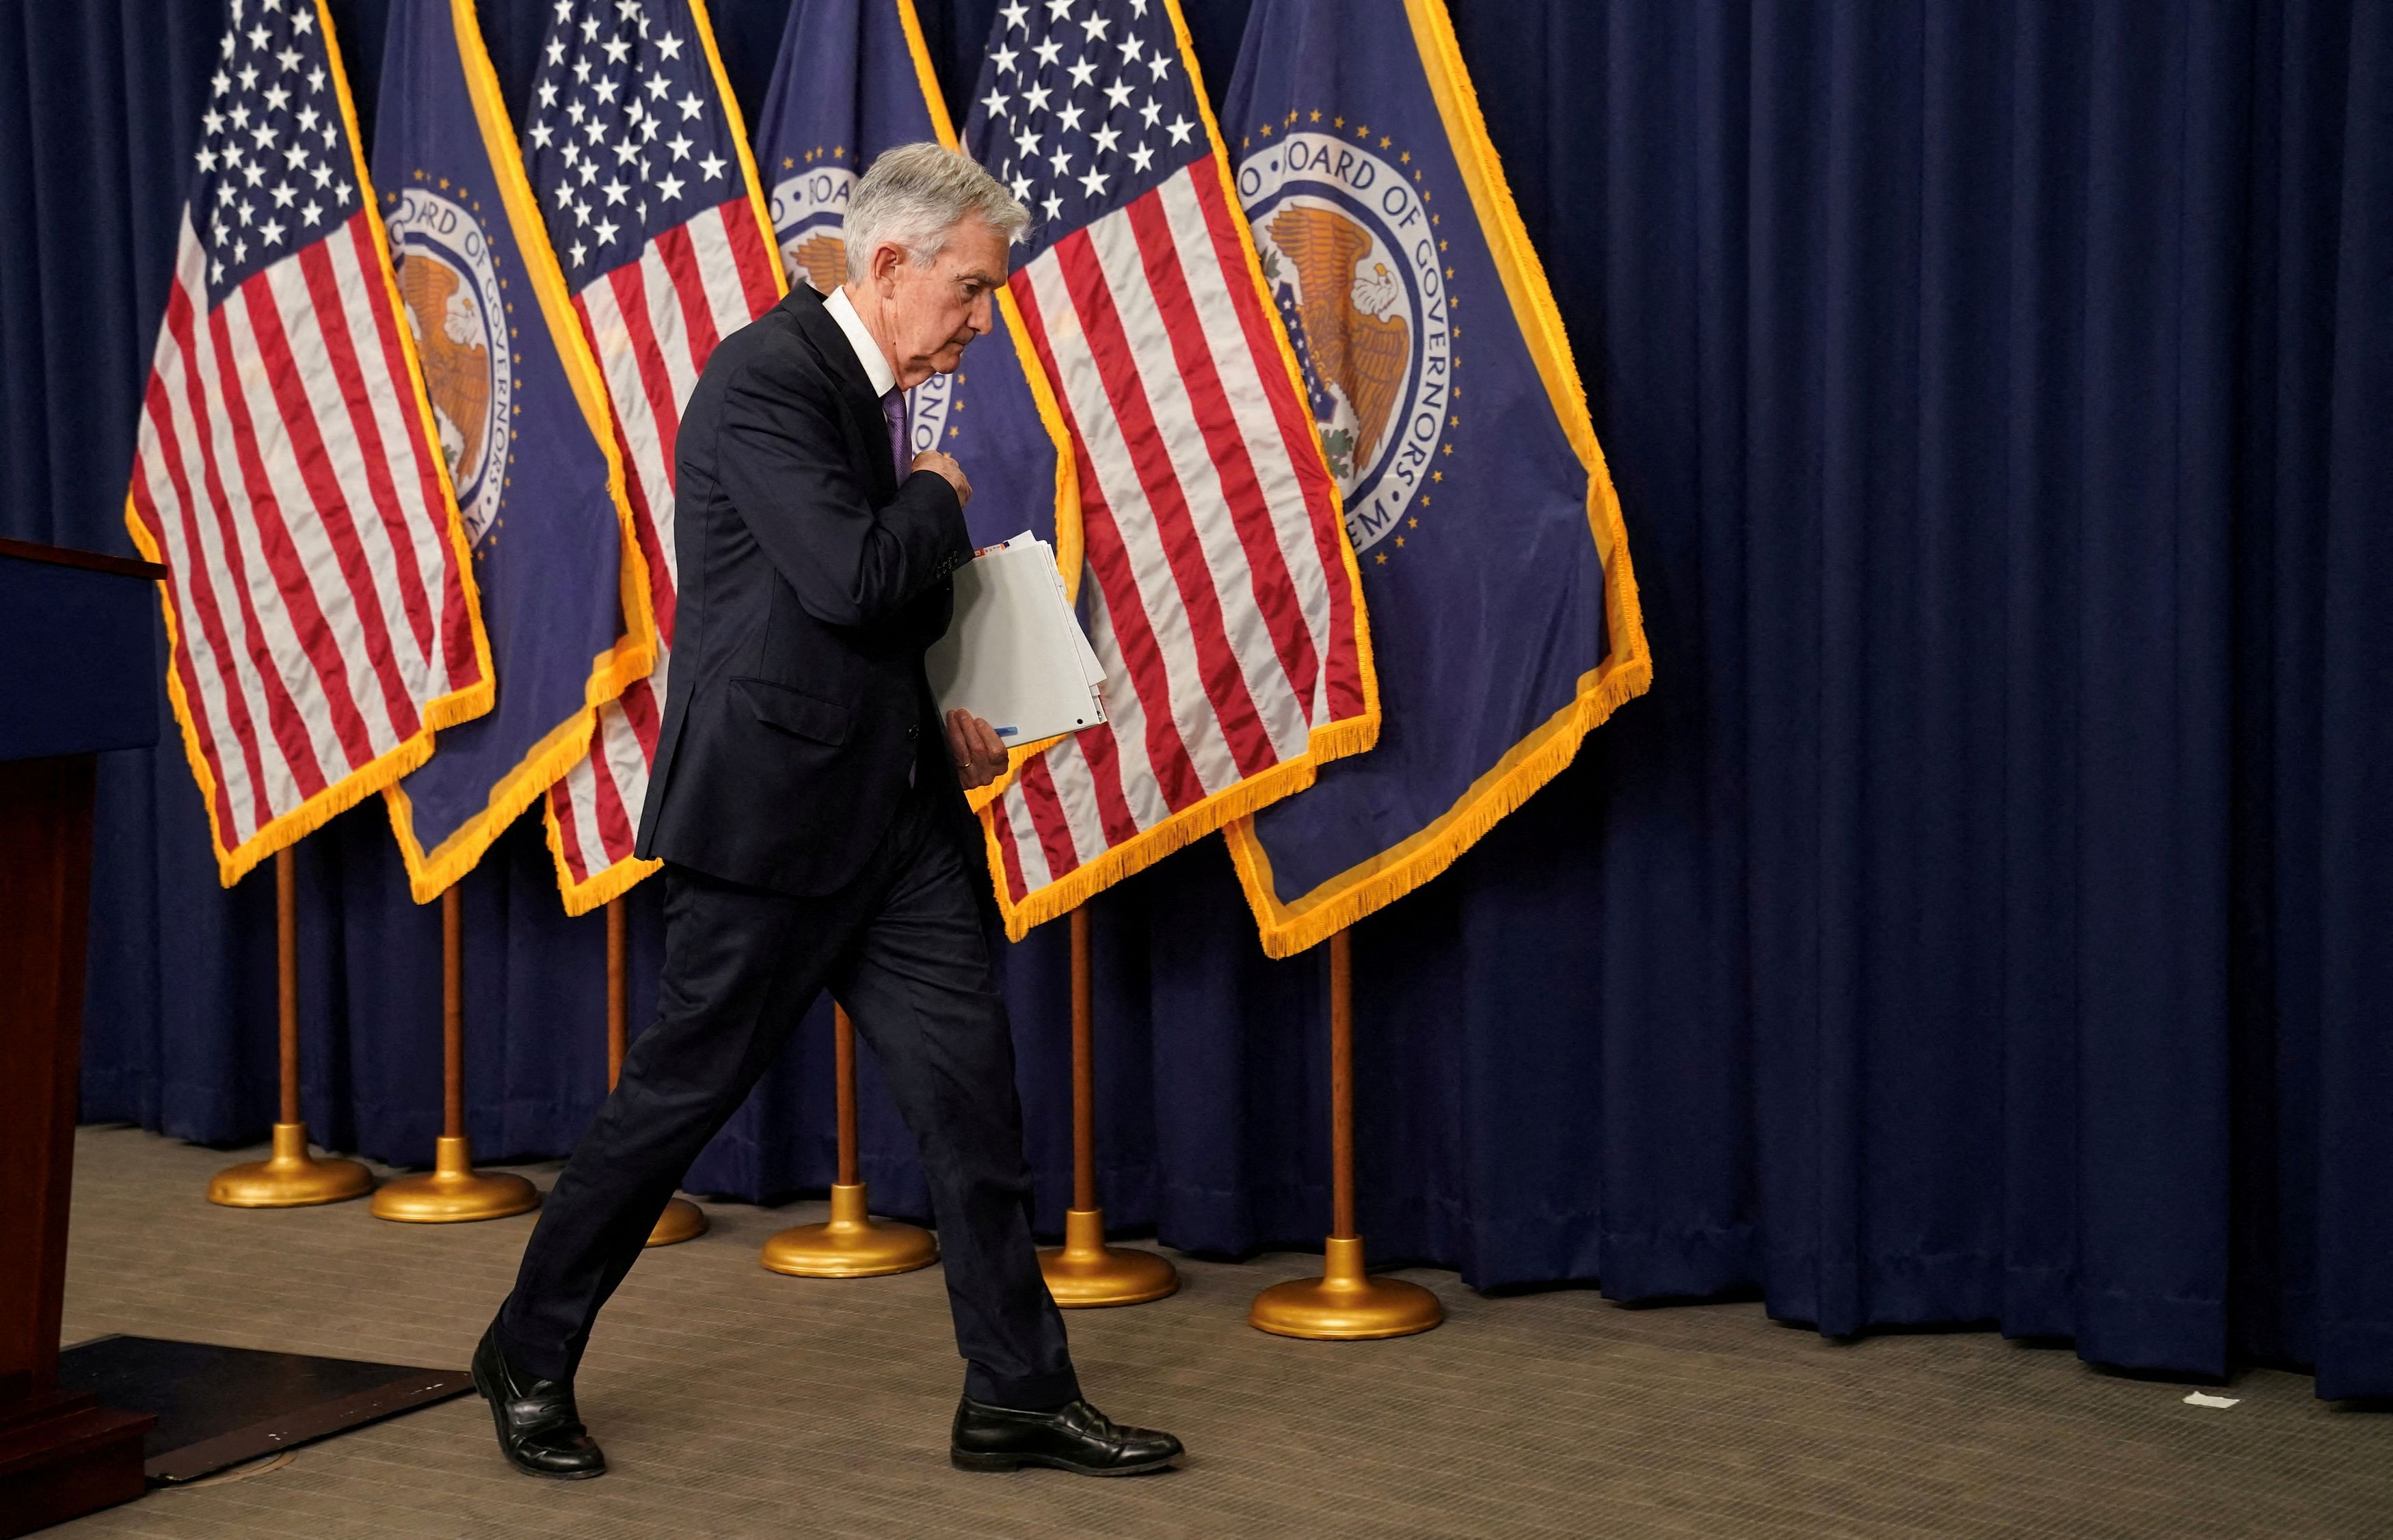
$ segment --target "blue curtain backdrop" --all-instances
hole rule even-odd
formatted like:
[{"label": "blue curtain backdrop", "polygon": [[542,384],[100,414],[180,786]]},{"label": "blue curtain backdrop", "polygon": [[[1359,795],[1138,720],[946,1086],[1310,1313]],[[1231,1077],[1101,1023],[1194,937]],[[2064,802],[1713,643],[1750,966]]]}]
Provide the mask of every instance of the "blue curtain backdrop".
[{"label": "blue curtain backdrop", "polygon": [[[2335,3],[1647,5],[1639,0],[1454,0],[1462,48],[1570,327],[1637,549],[1658,676],[1563,776],[1443,879],[1357,932],[1362,1218],[1377,1260],[1433,1260],[1483,1287],[1592,1279],[1622,1300],[1759,1291],[1775,1314],[1840,1335],[1897,1323],[1987,1322],[2112,1364],[2211,1374],[2245,1359],[2316,1364],[2322,1396],[2393,1393],[2393,7]],[[122,552],[121,491],[220,4],[5,0],[0,35],[0,533]],[[1096,904],[1104,1200],[1114,1221],[1205,1253],[1315,1243],[1327,1220],[1323,967],[1262,959],[1219,842],[1207,842]],[[163,747],[104,763],[84,1112],[212,1142],[258,1138],[273,1107],[271,881],[216,888],[199,801],[170,735]],[[329,1142],[402,1163],[426,1160],[438,1118],[438,916],[412,904],[378,803],[299,846],[307,1116]],[[521,825],[465,882],[471,1133],[485,1158],[563,1154],[602,1095],[602,925],[562,918],[536,828]],[[762,1200],[824,1186],[831,1168],[828,1027],[820,1011],[799,1047],[693,1173],[693,1188]],[[1052,926],[1006,957],[1044,1228],[1057,1228],[1069,1188],[1065,937]],[[726,68],[753,109],[788,0],[715,0]],[[952,98],[968,88],[994,0],[925,0],[924,23]],[[868,1086],[866,1171],[884,1209],[921,1212],[908,1141]],[[485,0],[485,29],[511,89],[525,88],[543,18],[538,0]],[[384,0],[334,0],[370,136]],[[1246,6],[1189,0],[1209,83],[1225,85]],[[654,992],[656,893],[633,896],[635,1000]]]}]

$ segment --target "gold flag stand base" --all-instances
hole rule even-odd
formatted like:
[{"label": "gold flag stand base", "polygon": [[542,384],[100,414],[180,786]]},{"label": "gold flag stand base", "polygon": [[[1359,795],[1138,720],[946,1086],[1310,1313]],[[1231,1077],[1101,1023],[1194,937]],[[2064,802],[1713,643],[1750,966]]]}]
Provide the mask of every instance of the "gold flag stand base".
[{"label": "gold flag stand base", "polygon": [[1259,1293],[1249,1310],[1249,1325],[1263,1331],[1288,1338],[1330,1340],[1361,1340],[1398,1337],[1427,1331],[1443,1323],[1443,1305],[1432,1292],[1410,1283],[1367,1275],[1362,1241],[1355,1233],[1353,1083],[1352,944],[1350,932],[1341,929],[1329,938],[1332,1227],[1325,1245],[1325,1271],[1319,1279],[1291,1280]]},{"label": "gold flag stand base", "polygon": [[405,1222],[459,1222],[498,1219],[528,1211],[541,1202],[541,1193],[527,1179],[508,1173],[479,1173],[473,1169],[468,1139],[444,1136],[437,1139],[435,1169],[431,1173],[392,1180],[376,1190],[370,1209],[376,1218]]},{"label": "gold flag stand base", "polygon": [[1093,1064],[1093,994],[1091,914],[1084,904],[1070,912],[1074,1185],[1072,1206],[1066,1209],[1064,1246],[1039,1251],[1037,1259],[1053,1299],[1062,1309],[1134,1305],[1175,1294],[1181,1280],[1172,1263],[1154,1252],[1107,1246],[1095,1172],[1095,1091]]},{"label": "gold flag stand base", "polygon": [[273,1128],[272,1155],[267,1160],[238,1165],[215,1175],[206,1193],[209,1201],[229,1207],[272,1207],[312,1206],[353,1199],[373,1190],[374,1179],[363,1165],[344,1159],[317,1159],[309,1155],[305,1123],[276,1123]]},{"label": "gold flag stand base", "polygon": [[374,1190],[374,1179],[363,1165],[345,1159],[317,1159],[311,1156],[300,1106],[295,855],[288,845],[275,854],[277,904],[280,1115],[273,1127],[270,1158],[229,1168],[213,1177],[205,1196],[222,1206],[262,1208],[315,1206],[353,1199]]},{"label": "gold flag stand base", "polygon": [[1367,1276],[1362,1242],[1359,1238],[1327,1239],[1324,1275],[1317,1279],[1293,1280],[1272,1286],[1257,1296],[1250,1308],[1249,1324],[1262,1331],[1289,1338],[1329,1340],[1363,1340],[1417,1334],[1435,1327],[1444,1320],[1443,1305],[1432,1291],[1402,1280]]},{"label": "gold flag stand base", "polygon": [[431,1173],[392,1180],[376,1191],[369,1210],[382,1220],[425,1223],[461,1222],[498,1219],[528,1211],[541,1203],[541,1194],[527,1179],[505,1173],[482,1174],[473,1168],[470,1142],[464,1132],[466,1120],[464,1078],[462,942],[462,894],[454,884],[441,894],[444,1131],[436,1141],[435,1168]]},{"label": "gold flag stand base", "polygon": [[1038,1261],[1052,1297],[1061,1308],[1089,1308],[1137,1304],[1164,1298],[1175,1293],[1181,1282],[1173,1264],[1160,1255],[1139,1249],[1112,1247],[1105,1243],[1102,1209],[1067,1209],[1065,1245],[1038,1252]]},{"label": "gold flag stand base", "polygon": [[876,1220],[869,1214],[864,1182],[835,1184],[830,1188],[830,1218],[825,1222],[796,1227],[777,1233],[765,1243],[760,1259],[765,1269],[788,1275],[826,1278],[856,1278],[885,1275],[921,1269],[938,1259],[937,1240],[928,1230],[893,1220]]},{"label": "gold flag stand base", "polygon": [[648,1247],[673,1245],[694,1239],[707,1233],[711,1223],[704,1212],[687,1200],[675,1197],[669,1200],[645,1244]]}]

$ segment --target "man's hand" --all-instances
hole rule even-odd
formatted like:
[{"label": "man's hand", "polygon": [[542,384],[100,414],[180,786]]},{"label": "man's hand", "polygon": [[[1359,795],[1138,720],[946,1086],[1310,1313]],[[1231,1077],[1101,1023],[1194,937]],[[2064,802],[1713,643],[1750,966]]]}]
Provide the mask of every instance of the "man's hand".
[{"label": "man's hand", "polygon": [[959,708],[948,712],[945,721],[947,741],[961,784],[968,790],[987,785],[1004,772],[1008,764],[1008,751],[990,724]]},{"label": "man's hand", "polygon": [[937,450],[925,450],[915,454],[909,469],[916,472],[927,470],[936,473],[948,481],[955,490],[960,505],[968,503],[972,495],[972,487],[960,464],[953,457]]}]

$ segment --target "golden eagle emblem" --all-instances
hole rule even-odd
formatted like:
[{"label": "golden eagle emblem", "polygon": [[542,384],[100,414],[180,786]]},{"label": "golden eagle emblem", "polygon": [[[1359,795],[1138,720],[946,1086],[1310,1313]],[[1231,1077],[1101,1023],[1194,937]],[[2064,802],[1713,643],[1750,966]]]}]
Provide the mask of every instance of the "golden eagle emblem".
[{"label": "golden eagle emblem", "polygon": [[397,277],[451,474],[462,492],[479,468],[490,392],[490,371],[479,307],[456,272],[440,262],[412,253],[398,265]]},{"label": "golden eagle emblem", "polygon": [[1298,204],[1273,216],[1267,228],[1272,241],[1295,265],[1299,281],[1298,316],[1319,378],[1342,392],[1354,417],[1356,437],[1352,463],[1357,472],[1369,463],[1396,400],[1411,356],[1410,330],[1403,315],[1380,315],[1398,299],[1393,277],[1378,262],[1367,274],[1356,269],[1372,250],[1372,238],[1353,220],[1328,209]]},{"label": "golden eagle emblem", "polygon": [[817,294],[828,296],[843,281],[845,263],[843,239],[839,235],[825,233],[810,236],[785,249],[786,261],[797,272],[802,272]]}]

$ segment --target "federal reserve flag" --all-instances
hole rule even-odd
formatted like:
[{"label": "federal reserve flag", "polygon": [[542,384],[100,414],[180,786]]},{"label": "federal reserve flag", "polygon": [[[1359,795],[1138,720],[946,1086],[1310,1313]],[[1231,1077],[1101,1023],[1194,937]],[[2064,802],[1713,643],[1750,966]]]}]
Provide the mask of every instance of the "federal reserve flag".
[{"label": "federal reserve flag", "polygon": [[645,581],[598,372],[575,316],[517,148],[470,0],[396,0],[386,46],[373,170],[403,305],[470,545],[500,689],[490,713],[439,735],[433,759],[385,793],[415,898],[427,902],[468,871],[503,829],[587,751],[596,708],[649,672],[654,644]]},{"label": "federal reserve flag", "polygon": [[1271,310],[1174,0],[1011,0],[997,10],[962,143],[1031,208],[1036,222],[1008,287],[1070,433],[1079,494],[1079,560],[1065,554],[1104,673],[1108,721],[1024,755],[983,814],[1007,929],[1015,936],[1196,838],[1310,783],[1319,763],[1369,748],[1380,724],[1367,635],[1353,566],[1292,353]]},{"label": "federal reserve flag", "polygon": [[1227,828],[1227,839],[1271,956],[1292,956],[1427,881],[1570,762],[1585,734],[1650,684],[1651,668],[1618,507],[1558,315],[1497,164],[1440,0],[1258,0],[1223,112],[1240,199],[1279,313],[1297,348],[1369,603],[1384,721],[1374,753],[1324,766],[1311,790]]},{"label": "federal reserve flag", "polygon": [[[828,294],[843,281],[845,210],[856,181],[882,151],[899,144],[930,140],[956,143],[910,0],[799,0],[790,16],[755,138],[757,158],[787,278]],[[909,393],[910,449],[946,450],[964,464],[975,489],[966,516],[977,543],[994,544],[1027,528],[1052,539],[1058,524],[1058,503],[1068,505],[1061,524],[1075,530],[1073,476],[1061,424],[1034,356],[1028,356],[1010,295],[1000,292],[993,333],[971,346],[956,374],[933,376]]]},{"label": "federal reserve flag", "polygon": [[490,709],[493,673],[433,415],[419,381],[331,26],[320,0],[231,0],[204,99],[169,294],[144,395],[125,516],[137,547],[167,568],[168,689],[203,801],[224,883],[424,761],[434,736]]}]

